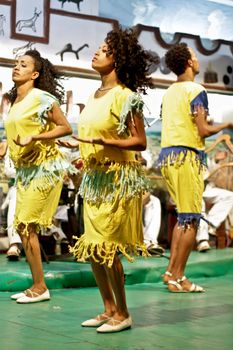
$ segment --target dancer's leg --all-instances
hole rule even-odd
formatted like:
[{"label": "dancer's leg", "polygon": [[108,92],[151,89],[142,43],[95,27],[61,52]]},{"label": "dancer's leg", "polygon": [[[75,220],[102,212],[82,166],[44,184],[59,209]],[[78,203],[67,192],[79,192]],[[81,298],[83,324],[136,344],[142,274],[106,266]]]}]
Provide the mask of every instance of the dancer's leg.
[{"label": "dancer's leg", "polygon": [[121,321],[129,317],[129,314],[126,303],[126,299],[124,283],[124,273],[122,264],[118,255],[116,255],[114,259],[113,264],[111,268],[106,268],[106,273],[107,271],[108,278],[111,283],[112,289],[115,297],[116,303],[116,310],[114,314],[114,319]]},{"label": "dancer's leg", "polygon": [[[180,238],[176,253],[174,260],[172,272],[172,280],[176,280],[183,277],[186,265],[187,262],[190,254],[195,242],[197,229],[195,223],[184,229],[183,228],[179,228],[180,233]],[[191,282],[187,279],[183,282],[183,287],[187,287],[188,289],[191,285]]]},{"label": "dancer's leg", "polygon": [[[33,282],[33,286],[30,289],[35,292],[39,294],[42,294],[47,288],[45,283],[42,263],[40,247],[38,236],[35,225],[31,224],[28,228],[29,236],[26,236],[26,235],[19,232],[20,236],[21,236],[22,242],[28,263],[30,267],[32,275]],[[28,295],[29,297],[32,295]]]},{"label": "dancer's leg", "polygon": [[170,257],[169,264],[167,268],[167,272],[168,271],[171,273],[173,273],[174,264],[176,260],[177,253],[180,240],[181,236],[181,231],[178,227],[178,223],[177,222],[173,229],[172,238],[171,246]]},{"label": "dancer's leg", "polygon": [[112,290],[111,285],[108,279],[108,276],[105,269],[104,265],[100,265],[100,264],[91,259],[91,264],[94,276],[102,298],[104,305],[105,311],[104,309],[104,314],[111,316],[115,313],[116,309],[116,306]]}]

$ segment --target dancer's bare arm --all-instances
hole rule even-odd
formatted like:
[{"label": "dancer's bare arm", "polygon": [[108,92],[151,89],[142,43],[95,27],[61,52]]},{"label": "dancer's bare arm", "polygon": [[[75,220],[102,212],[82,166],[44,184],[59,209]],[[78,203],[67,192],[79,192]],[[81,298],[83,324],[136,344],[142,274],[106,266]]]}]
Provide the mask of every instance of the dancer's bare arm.
[{"label": "dancer's bare arm", "polygon": [[113,139],[99,138],[85,139],[77,137],[74,138],[80,142],[82,142],[96,144],[108,146],[113,146],[122,149],[140,151],[142,151],[146,149],[146,136],[144,126],[143,118],[139,115],[137,113],[133,114],[132,118],[128,118],[128,127],[130,131],[131,135],[132,136],[126,139]]},{"label": "dancer's bare arm", "polygon": [[48,119],[55,124],[55,128],[53,129],[39,134],[26,137],[22,138],[19,134],[14,142],[19,146],[25,146],[29,144],[33,141],[42,140],[54,139],[71,134],[72,133],[72,129],[66,118],[57,103],[54,103],[51,111],[48,112]]},{"label": "dancer's bare arm", "polygon": [[208,123],[207,119],[207,115],[205,109],[201,106],[197,106],[194,113],[195,115],[195,122],[197,126],[198,130],[199,133],[202,138],[205,138],[215,134],[224,129],[227,128],[233,129],[233,122],[227,122],[219,124],[213,124]]}]

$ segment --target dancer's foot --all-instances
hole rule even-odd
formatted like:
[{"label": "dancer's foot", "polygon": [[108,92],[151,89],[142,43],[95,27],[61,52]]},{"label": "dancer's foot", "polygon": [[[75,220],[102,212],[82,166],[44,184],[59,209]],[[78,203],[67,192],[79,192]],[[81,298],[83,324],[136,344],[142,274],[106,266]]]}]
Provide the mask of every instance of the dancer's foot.
[{"label": "dancer's foot", "polygon": [[181,285],[178,281],[170,279],[167,284],[167,285],[169,292],[176,293],[184,293],[185,291],[183,289]]},{"label": "dancer's foot", "polygon": [[21,292],[11,295],[11,299],[14,300],[16,300],[25,296],[30,297],[32,297],[32,293],[37,293],[35,294],[39,295],[43,294],[46,290],[47,292],[47,288],[48,287],[44,286],[40,288],[37,287],[33,285],[31,288],[27,289],[22,292]]},{"label": "dancer's foot", "polygon": [[205,292],[204,288],[189,281],[186,276],[181,277],[183,278],[177,280],[177,281],[181,286],[184,292]]},{"label": "dancer's foot", "polygon": [[32,289],[28,289],[25,291],[25,295],[17,299],[16,302],[22,304],[30,303],[34,303],[44,301],[50,300],[50,294],[48,289],[45,290],[45,291],[38,293],[34,291],[30,290]]},{"label": "dancer's foot", "polygon": [[21,292],[11,295],[11,299],[14,300],[16,300],[26,295],[26,290],[23,292]]},{"label": "dancer's foot", "polygon": [[106,313],[104,313],[99,315],[98,315],[94,318],[89,319],[81,323],[83,324],[80,324],[84,327],[98,327],[109,321],[111,318],[111,316]]},{"label": "dancer's foot", "polygon": [[164,284],[168,284],[169,281],[172,280],[172,273],[168,271],[167,270],[164,274],[163,276],[162,274],[163,282]]},{"label": "dancer's foot", "polygon": [[131,328],[132,324],[132,320],[131,316],[128,316],[128,317],[121,320],[118,320],[112,317],[109,321],[96,329],[97,332],[100,333],[110,333],[117,332]]}]

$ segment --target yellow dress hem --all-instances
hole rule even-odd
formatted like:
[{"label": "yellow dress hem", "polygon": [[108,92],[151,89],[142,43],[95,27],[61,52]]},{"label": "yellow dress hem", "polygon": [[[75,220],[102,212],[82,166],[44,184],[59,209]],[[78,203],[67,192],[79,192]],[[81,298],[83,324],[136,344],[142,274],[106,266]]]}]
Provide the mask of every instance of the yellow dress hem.
[{"label": "yellow dress hem", "polygon": [[[36,228],[36,233],[39,234],[42,228],[48,228],[52,226],[52,220],[38,221],[37,220],[24,222],[19,220],[15,219],[13,225],[16,231],[21,233],[23,235],[29,236],[29,225],[34,224]],[[24,225],[25,227],[23,231],[20,230],[20,225]]]},{"label": "yellow dress hem", "polygon": [[85,234],[79,238],[75,237],[74,238],[78,239],[74,247],[70,247],[70,252],[76,257],[77,261],[82,260],[87,260],[90,258],[101,265],[106,264],[110,269],[112,266],[114,258],[117,253],[122,253],[130,263],[134,261],[133,255],[136,256],[143,255],[141,256],[146,257],[150,256],[150,255],[144,243],[140,244],[136,244],[128,243],[123,245],[123,244],[115,242],[90,243],[88,243],[87,241],[86,243]]}]

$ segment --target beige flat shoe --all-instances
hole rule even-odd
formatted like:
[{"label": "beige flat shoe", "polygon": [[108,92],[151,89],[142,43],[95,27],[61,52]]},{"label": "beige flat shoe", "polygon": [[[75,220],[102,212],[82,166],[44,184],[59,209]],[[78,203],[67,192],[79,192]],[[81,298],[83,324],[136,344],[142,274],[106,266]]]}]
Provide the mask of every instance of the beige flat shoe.
[{"label": "beige flat shoe", "polygon": [[108,316],[104,313],[100,315],[99,316],[98,314],[96,318],[94,318],[90,319],[83,322],[82,323],[81,325],[84,327],[98,327],[109,321],[112,318]]},{"label": "beige flat shoe", "polygon": [[114,324],[110,324],[106,323],[101,326],[95,330],[99,333],[112,333],[117,332],[131,328],[132,324],[132,318],[129,316],[128,318],[122,321],[117,320],[113,318],[111,318],[111,322]]},{"label": "beige flat shoe", "polygon": [[26,291],[24,292],[22,292],[11,295],[11,299],[14,300],[16,300],[25,296],[26,295]]},{"label": "beige flat shoe", "polygon": [[20,304],[34,303],[44,301],[50,300],[50,294],[48,288],[44,293],[40,294],[36,292],[34,292],[29,289],[27,289],[27,293],[28,291],[31,295],[30,297],[26,295],[23,296],[17,299],[16,302]]}]

